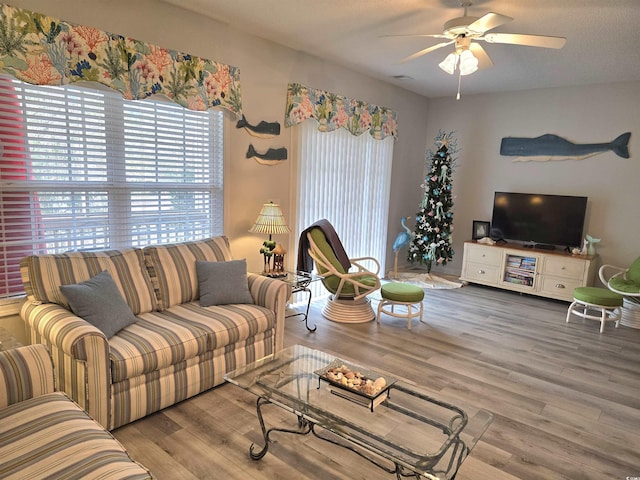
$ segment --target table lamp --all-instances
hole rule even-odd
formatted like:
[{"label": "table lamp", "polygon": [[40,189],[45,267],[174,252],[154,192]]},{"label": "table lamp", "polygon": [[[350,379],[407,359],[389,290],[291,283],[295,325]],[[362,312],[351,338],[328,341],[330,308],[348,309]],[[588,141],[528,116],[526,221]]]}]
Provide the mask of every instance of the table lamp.
[{"label": "table lamp", "polygon": [[249,230],[249,232],[256,233],[265,233],[269,235],[269,239],[263,242],[263,245],[260,251],[264,259],[264,267],[263,274],[270,275],[284,275],[284,272],[272,272],[270,263],[273,252],[276,247],[276,242],[272,240],[272,235],[290,233],[290,229],[287,225],[279,205],[272,202],[264,204],[254,224]]}]

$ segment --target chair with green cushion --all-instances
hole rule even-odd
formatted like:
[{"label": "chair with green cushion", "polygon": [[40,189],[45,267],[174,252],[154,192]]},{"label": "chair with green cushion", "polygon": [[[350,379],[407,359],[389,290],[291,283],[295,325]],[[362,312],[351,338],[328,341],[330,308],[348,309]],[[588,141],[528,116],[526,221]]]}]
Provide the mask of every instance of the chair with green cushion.
[{"label": "chair with green cushion", "polygon": [[618,267],[611,265],[601,265],[599,272],[599,276],[602,282],[608,289],[625,297],[640,298],[640,256],[628,268]]},{"label": "chair with green cushion", "polygon": [[[349,323],[363,323],[375,319],[375,314],[367,296],[381,287],[379,278],[380,264],[374,257],[348,258],[352,268],[347,270],[337,257],[322,228],[314,227],[307,231],[306,235],[309,247],[308,253],[315,263],[318,275],[322,276],[322,282],[326,289],[332,294],[325,305],[322,312],[325,317],[336,322]],[[362,264],[366,262],[375,265],[375,271],[369,270]]]},{"label": "chair with green cushion", "polygon": [[615,292],[623,297],[623,302],[620,323],[625,326],[633,328],[640,329],[640,257],[637,257],[628,268],[619,267],[606,264],[601,266],[599,273],[600,280],[611,292]]}]

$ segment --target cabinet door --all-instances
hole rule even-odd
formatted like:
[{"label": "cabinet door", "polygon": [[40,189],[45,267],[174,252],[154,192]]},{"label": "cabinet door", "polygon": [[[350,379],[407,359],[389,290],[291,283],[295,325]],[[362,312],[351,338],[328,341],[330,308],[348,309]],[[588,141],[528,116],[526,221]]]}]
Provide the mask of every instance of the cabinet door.
[{"label": "cabinet door", "polygon": [[500,273],[499,265],[494,265],[471,262],[465,262],[464,264],[463,277],[464,279],[470,281],[492,286],[497,286],[499,281]]},{"label": "cabinet door", "polygon": [[576,259],[569,257],[561,257],[553,255],[548,255],[544,257],[542,269],[540,273],[547,275],[551,275],[565,278],[582,279],[585,273],[586,262],[582,259]]},{"label": "cabinet door", "polygon": [[583,285],[582,279],[559,277],[547,275],[544,275],[539,278],[539,294],[545,297],[554,298],[559,300],[572,301],[574,289]]},{"label": "cabinet door", "polygon": [[462,274],[461,278],[470,282],[478,283],[491,286],[497,286],[500,278],[500,268],[503,249],[498,247],[483,245],[472,243],[465,243]]},{"label": "cabinet door", "polygon": [[465,243],[464,262],[471,262],[491,266],[499,267],[501,262],[502,253],[502,249],[491,246],[477,245]]}]

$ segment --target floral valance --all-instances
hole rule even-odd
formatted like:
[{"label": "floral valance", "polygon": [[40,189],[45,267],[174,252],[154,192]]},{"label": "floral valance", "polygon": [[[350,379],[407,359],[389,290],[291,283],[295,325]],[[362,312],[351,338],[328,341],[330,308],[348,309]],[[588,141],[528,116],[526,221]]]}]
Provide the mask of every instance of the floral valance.
[{"label": "floral valance", "polygon": [[367,131],[376,139],[383,139],[390,135],[397,139],[397,126],[396,113],[387,108],[344,97],[325,91],[311,88],[297,83],[288,84],[287,102],[285,116],[285,126],[293,126],[311,118],[317,119],[319,131],[332,131],[340,128],[344,128],[354,135],[359,135]]},{"label": "floral valance", "polygon": [[43,85],[59,85],[82,81],[98,82],[120,92],[126,99],[142,99],[155,94],[161,94],[173,101],[191,110],[206,110],[213,107],[223,107],[240,116],[241,108],[239,69],[234,67],[160,47],[116,34],[112,34],[92,27],[76,25],[45,15],[0,4],[0,71],[8,73],[27,83]]}]

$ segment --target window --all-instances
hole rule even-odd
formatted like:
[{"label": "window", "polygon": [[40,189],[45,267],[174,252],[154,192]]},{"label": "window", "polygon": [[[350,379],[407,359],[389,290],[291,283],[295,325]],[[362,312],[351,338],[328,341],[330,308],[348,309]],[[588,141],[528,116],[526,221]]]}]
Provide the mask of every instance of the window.
[{"label": "window", "polygon": [[[377,140],[367,133],[355,137],[343,128],[330,132],[319,132],[315,121],[309,120],[297,126],[299,130],[299,144],[298,191],[296,235],[319,219],[326,218],[333,224],[350,258],[369,256],[375,258],[381,263],[381,274],[385,271],[385,263],[390,184],[394,139],[390,136],[383,140]],[[322,293],[319,289],[314,295]]]},{"label": "window", "polygon": [[115,92],[81,88],[77,85],[58,87],[32,86],[3,75],[0,79],[0,140],[2,147],[0,178],[0,297],[21,293],[23,289],[18,268],[20,258],[33,253],[56,253],[75,250],[105,249],[192,240],[223,233],[223,113],[219,111],[196,112],[167,101],[128,101]]}]

